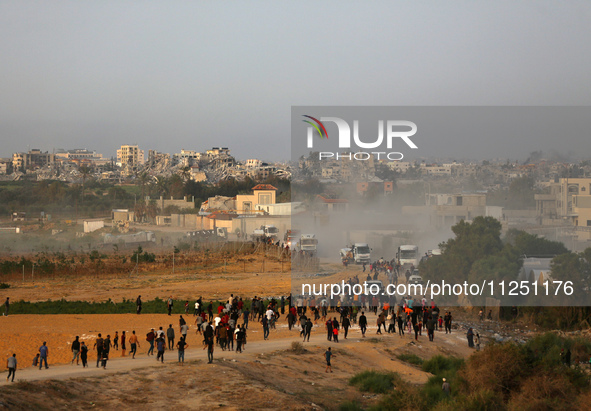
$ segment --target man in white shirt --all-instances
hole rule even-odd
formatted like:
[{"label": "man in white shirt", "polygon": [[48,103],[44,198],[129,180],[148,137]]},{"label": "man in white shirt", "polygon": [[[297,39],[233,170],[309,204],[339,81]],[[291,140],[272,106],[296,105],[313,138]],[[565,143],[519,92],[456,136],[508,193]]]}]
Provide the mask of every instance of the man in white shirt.
[{"label": "man in white shirt", "polygon": [[162,328],[163,327],[159,327],[159,330],[156,331],[157,337],[158,338],[162,337],[163,335],[164,337],[164,332]]},{"label": "man in white shirt", "polygon": [[180,328],[183,339],[183,341],[186,341],[188,331],[189,327],[187,324],[183,324]]},{"label": "man in white shirt", "polygon": [[16,372],[17,364],[16,354],[13,354],[12,356],[8,358],[7,363],[7,367],[9,371],[7,378],[8,382],[10,378],[12,375],[12,379],[11,382],[14,382],[15,372]]}]

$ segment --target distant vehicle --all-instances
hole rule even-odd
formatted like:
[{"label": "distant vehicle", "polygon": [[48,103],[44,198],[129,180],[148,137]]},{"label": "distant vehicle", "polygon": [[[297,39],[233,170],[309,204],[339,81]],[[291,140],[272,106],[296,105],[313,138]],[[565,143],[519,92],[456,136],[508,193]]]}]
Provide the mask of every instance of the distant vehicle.
[{"label": "distant vehicle", "polygon": [[302,234],[300,241],[300,247],[299,245],[300,250],[314,257],[317,253],[317,247],[318,241],[315,234]]},{"label": "distant vehicle", "polygon": [[403,269],[411,265],[415,267],[418,266],[419,260],[419,255],[418,246],[414,245],[401,245],[398,249],[396,256],[397,261]]},{"label": "distant vehicle", "polygon": [[193,240],[208,240],[227,239],[228,235],[227,228],[223,227],[216,227],[215,229],[207,230],[199,230],[187,232],[186,235],[187,238]]},{"label": "distant vehicle", "polygon": [[273,225],[265,225],[258,228],[260,229],[255,229],[253,232],[253,239],[258,238],[272,239],[273,241],[277,241],[279,234],[279,230]]},{"label": "distant vehicle", "polygon": [[300,234],[299,230],[287,230],[287,231],[284,236],[284,241],[286,245],[290,247],[290,249],[294,249],[298,246],[300,238]]},{"label": "distant vehicle", "polygon": [[432,256],[441,256],[442,254],[442,253],[441,249],[433,249],[430,254]]},{"label": "distant vehicle", "polygon": [[423,280],[420,274],[418,269],[415,269],[408,279],[408,283],[411,284],[423,284]]},{"label": "distant vehicle", "polygon": [[104,238],[104,244],[110,244],[133,245],[139,245],[149,243],[156,243],[156,238],[155,233],[150,231],[144,231],[136,233],[130,234],[116,235],[106,234]]},{"label": "distant vehicle", "polygon": [[371,255],[370,257],[371,249],[367,243],[355,243],[352,248],[353,259],[356,264],[361,264],[365,263],[369,264],[371,261]]},{"label": "distant vehicle", "polygon": [[24,212],[13,212],[11,215],[11,221],[25,221],[26,219],[26,213]]},{"label": "distant vehicle", "polygon": [[371,291],[370,290],[371,285],[375,284],[376,285],[379,287],[379,293],[376,295],[382,295],[384,292],[385,290],[382,281],[378,280],[370,280],[365,282],[366,286],[367,284],[368,294],[368,295],[372,295],[372,293],[368,291]]}]

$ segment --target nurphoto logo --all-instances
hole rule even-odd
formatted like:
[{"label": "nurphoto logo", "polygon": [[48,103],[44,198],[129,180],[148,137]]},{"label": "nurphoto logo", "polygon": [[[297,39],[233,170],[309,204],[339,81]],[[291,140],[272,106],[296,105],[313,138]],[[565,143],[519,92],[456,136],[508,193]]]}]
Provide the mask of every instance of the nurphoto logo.
[{"label": "nurphoto logo", "polygon": [[[352,143],[351,138],[351,134],[353,134],[353,142],[355,147],[362,150],[375,149],[381,147],[385,141],[387,149],[392,149],[394,139],[400,139],[412,149],[418,149],[417,145],[409,138],[417,133],[417,126],[414,122],[402,120],[378,120],[378,135],[376,140],[370,142],[362,141],[359,135],[359,120],[353,120],[353,133],[348,122],[338,117],[320,117],[320,119],[307,115],[303,115],[307,118],[302,121],[310,125],[307,128],[307,148],[311,149],[314,148],[314,136],[315,134],[322,139],[328,140],[328,132],[323,122],[332,122],[338,127],[338,145],[339,149],[351,149]],[[374,151],[370,152],[364,151],[342,153],[327,151],[323,151],[318,153],[319,159],[326,158],[334,158],[336,159],[345,158],[357,160],[368,160],[373,154],[379,161],[383,155],[390,160],[402,160],[403,154],[399,152],[394,152]]]}]

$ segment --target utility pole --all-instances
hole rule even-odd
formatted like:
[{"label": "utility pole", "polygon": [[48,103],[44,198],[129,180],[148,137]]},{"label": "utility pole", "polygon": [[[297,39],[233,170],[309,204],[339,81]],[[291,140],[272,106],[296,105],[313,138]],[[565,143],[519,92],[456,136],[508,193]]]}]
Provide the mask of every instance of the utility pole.
[{"label": "utility pole", "polygon": [[172,272],[174,275],[175,271],[175,254],[174,245],[173,247],[173,257],[172,255],[173,259],[172,258],[173,262],[173,268]]}]

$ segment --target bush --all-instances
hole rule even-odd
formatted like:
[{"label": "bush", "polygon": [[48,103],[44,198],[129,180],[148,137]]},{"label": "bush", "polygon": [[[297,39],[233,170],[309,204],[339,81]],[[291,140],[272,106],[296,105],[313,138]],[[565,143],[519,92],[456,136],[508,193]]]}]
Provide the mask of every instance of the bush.
[{"label": "bush", "polygon": [[342,403],[339,407],[339,411],[362,411],[363,409],[359,403],[355,401],[349,401]]},{"label": "bush", "polygon": [[388,393],[394,386],[394,380],[399,381],[400,379],[395,373],[382,373],[372,370],[367,370],[353,376],[349,381],[349,384],[357,387],[360,391],[378,393]]},{"label": "bush", "polygon": [[426,361],[424,361],[422,367],[423,371],[428,372],[434,375],[439,375],[443,373],[447,373],[451,372],[454,373],[464,364],[464,360],[459,358],[453,357],[445,357],[441,355],[437,355]]},{"label": "bush", "polygon": [[423,366],[422,365],[424,361],[423,359],[414,354],[400,354],[396,356],[399,360],[415,365],[419,366]]},{"label": "bush", "polygon": [[493,390],[498,394],[502,394],[507,398],[512,393],[517,391],[521,383],[522,378],[531,374],[534,369],[526,365],[525,357],[517,345],[510,343],[503,344],[494,344],[487,347],[483,351],[473,354],[468,360],[465,368],[460,372],[460,376],[467,382],[470,391],[489,390]]},{"label": "bush", "polygon": [[291,351],[296,354],[303,354],[307,352],[302,343],[295,341],[293,341],[291,345]]},{"label": "bush", "polygon": [[6,289],[10,288],[10,285],[6,283],[0,283],[0,289]]}]

